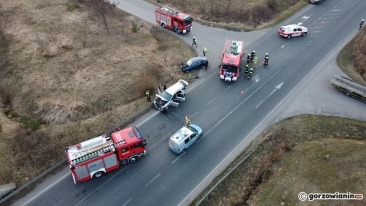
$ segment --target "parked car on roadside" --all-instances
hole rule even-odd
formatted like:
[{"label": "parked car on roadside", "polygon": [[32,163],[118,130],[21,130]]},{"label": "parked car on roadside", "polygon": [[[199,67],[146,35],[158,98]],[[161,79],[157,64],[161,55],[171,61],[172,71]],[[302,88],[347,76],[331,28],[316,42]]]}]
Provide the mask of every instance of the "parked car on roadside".
[{"label": "parked car on roadside", "polygon": [[198,126],[194,124],[189,124],[191,125],[185,126],[183,127],[176,132],[169,140],[169,147],[174,153],[179,154],[180,154],[187,149],[202,136],[203,132],[201,128]]},{"label": "parked car on roadside", "polygon": [[316,4],[317,4],[321,2],[323,0],[308,0],[311,2],[309,3]]},{"label": "parked car on roadside", "polygon": [[181,64],[181,68],[182,72],[186,72],[194,70],[197,70],[203,68],[207,68],[208,64],[208,61],[206,57],[193,57],[185,63],[184,62]]},{"label": "parked car on roadside", "polygon": [[300,25],[294,24],[289,24],[291,25],[281,26],[278,30],[278,34],[283,37],[288,38],[303,36],[306,36],[308,31],[309,30],[305,27]]}]

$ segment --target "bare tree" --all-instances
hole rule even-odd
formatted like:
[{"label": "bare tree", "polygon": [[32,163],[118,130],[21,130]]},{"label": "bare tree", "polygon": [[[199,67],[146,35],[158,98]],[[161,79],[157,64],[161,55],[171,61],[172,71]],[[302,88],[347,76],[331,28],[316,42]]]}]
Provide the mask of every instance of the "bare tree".
[{"label": "bare tree", "polygon": [[118,4],[119,3],[112,3],[108,0],[89,0],[85,1],[87,5],[91,7],[94,11],[96,13],[100,16],[107,31],[108,35],[110,34],[109,28],[107,20],[107,16],[111,14],[112,14],[112,12]]},{"label": "bare tree", "polygon": [[5,24],[6,22],[4,13],[2,9],[2,5],[0,3],[0,40],[5,40]]},{"label": "bare tree", "polygon": [[232,2],[232,0],[227,0],[226,3],[227,6],[226,9],[225,13],[227,17],[228,17],[228,16]]}]

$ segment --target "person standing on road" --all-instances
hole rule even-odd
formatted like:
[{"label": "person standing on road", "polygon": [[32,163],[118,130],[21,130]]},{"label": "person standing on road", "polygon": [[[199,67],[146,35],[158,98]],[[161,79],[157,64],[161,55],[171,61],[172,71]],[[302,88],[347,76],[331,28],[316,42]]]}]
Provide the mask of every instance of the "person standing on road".
[{"label": "person standing on road", "polygon": [[253,62],[253,66],[255,70],[258,60],[258,58],[259,57],[255,56]]},{"label": "person standing on road", "polygon": [[364,19],[362,19],[360,23],[359,29],[360,31],[362,27],[364,22]]},{"label": "person standing on road", "polygon": [[265,69],[268,65],[269,61],[269,57],[268,53],[265,54],[264,63],[264,64]]},{"label": "person standing on road", "polygon": [[189,115],[186,115],[185,120],[185,125],[186,127],[190,125],[191,124],[190,117]]},{"label": "person standing on road", "polygon": [[250,62],[251,55],[249,53],[247,56],[247,64],[251,63]]},{"label": "person standing on road", "polygon": [[192,47],[195,46],[197,47],[197,41],[195,37],[193,37]]},{"label": "person standing on road", "polygon": [[205,56],[207,52],[207,48],[205,47],[204,46],[202,53],[203,51],[203,56]]},{"label": "person standing on road", "polygon": [[251,79],[254,72],[253,68],[250,68],[248,72],[248,76],[247,74],[248,79]]},{"label": "person standing on road", "polygon": [[245,67],[245,74],[244,72],[245,76],[248,76],[249,68],[249,64],[246,64]]},{"label": "person standing on road", "polygon": [[250,61],[251,63],[256,55],[254,50],[253,50],[250,55]]}]

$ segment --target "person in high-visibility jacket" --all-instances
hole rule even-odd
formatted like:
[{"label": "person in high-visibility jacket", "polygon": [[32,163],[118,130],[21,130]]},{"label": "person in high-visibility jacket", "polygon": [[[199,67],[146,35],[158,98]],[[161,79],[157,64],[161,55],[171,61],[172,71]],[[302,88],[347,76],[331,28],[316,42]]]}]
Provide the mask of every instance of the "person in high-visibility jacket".
[{"label": "person in high-visibility jacket", "polygon": [[189,120],[189,115],[186,115],[185,120],[185,125],[186,127],[190,125],[191,123],[190,118]]},{"label": "person in high-visibility jacket", "polygon": [[148,89],[145,94],[146,94],[147,100],[148,102],[152,102],[151,101],[150,91]]},{"label": "person in high-visibility jacket", "polygon": [[254,72],[253,68],[250,68],[248,72],[248,76],[247,74],[248,79],[251,79]]},{"label": "person in high-visibility jacket", "polygon": [[207,52],[207,48],[205,46],[203,49],[203,56],[205,56]]},{"label": "person in high-visibility jacket", "polygon": [[253,66],[255,69],[258,61],[258,57],[256,55],[253,60]]},{"label": "person in high-visibility jacket", "polygon": [[247,77],[249,70],[249,65],[247,63],[245,66],[245,73],[244,73]]}]

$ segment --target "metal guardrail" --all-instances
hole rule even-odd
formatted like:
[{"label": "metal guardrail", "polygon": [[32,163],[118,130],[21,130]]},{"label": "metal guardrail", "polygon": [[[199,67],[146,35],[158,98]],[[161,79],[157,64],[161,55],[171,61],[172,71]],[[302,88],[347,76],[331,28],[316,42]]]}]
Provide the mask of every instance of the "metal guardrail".
[{"label": "metal guardrail", "polygon": [[39,175],[35,177],[28,182],[16,189],[12,191],[3,197],[0,198],[0,204],[4,202],[12,197],[35,182],[44,177],[49,173],[58,167],[62,164],[66,162],[67,159],[66,158],[62,160],[54,165],[50,168],[43,172]]},{"label": "metal guardrail", "polygon": [[239,166],[249,157],[250,157],[250,155],[256,151],[256,148],[250,152],[238,163],[225,175],[206,193],[195,205],[196,206],[202,205],[201,204],[202,202],[208,199],[208,194],[209,196],[211,192],[225,180],[228,175],[229,175]]},{"label": "metal guardrail", "polygon": [[[63,159],[59,162],[54,165],[50,168],[43,172],[37,176],[33,178],[28,182],[16,189],[5,195],[1,197],[0,198],[0,204],[3,203],[20,192],[21,191],[28,187],[35,182],[49,174],[52,171],[60,166],[67,161],[66,157],[65,159]],[[144,107],[137,112],[129,116],[126,120],[122,121],[121,121],[112,129],[109,130],[113,130],[116,128],[120,128],[126,126],[133,121],[138,117],[146,112],[153,107],[151,106],[153,105],[149,105],[145,107]],[[105,132],[106,133],[110,132],[109,131]]]}]

